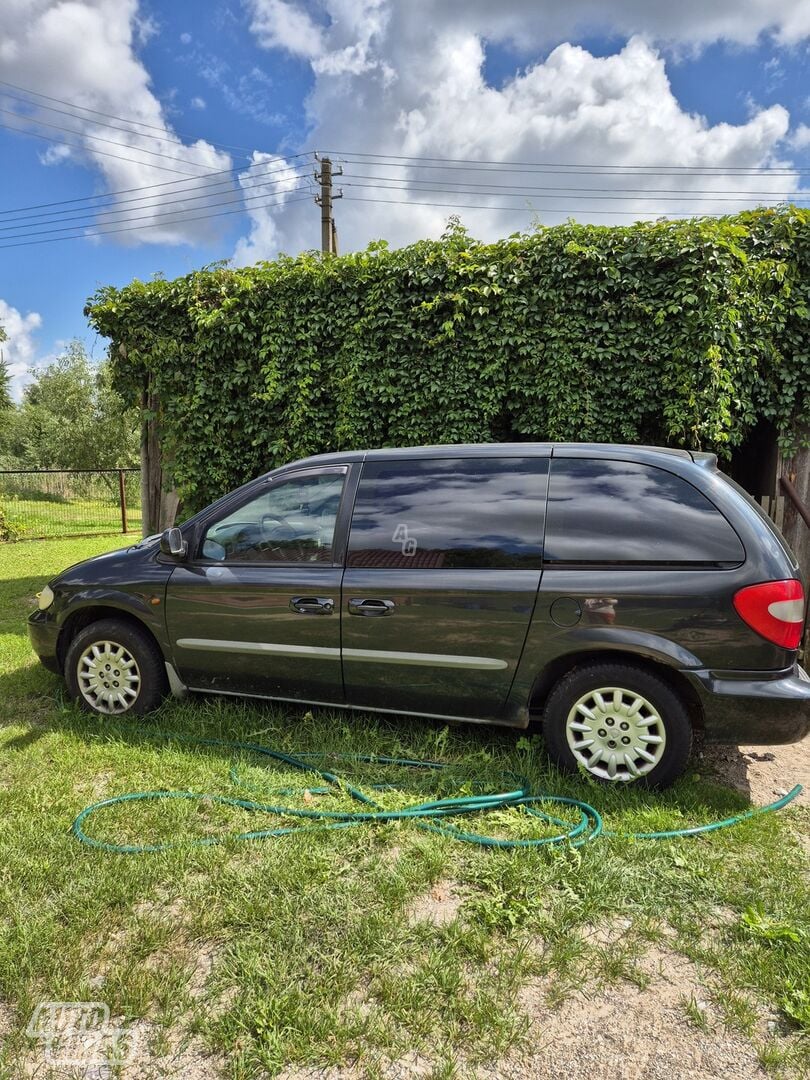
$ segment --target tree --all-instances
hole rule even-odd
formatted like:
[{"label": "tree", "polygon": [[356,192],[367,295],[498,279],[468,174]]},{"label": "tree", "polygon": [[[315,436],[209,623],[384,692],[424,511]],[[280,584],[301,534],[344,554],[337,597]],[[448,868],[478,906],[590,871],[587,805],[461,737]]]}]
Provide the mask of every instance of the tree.
[{"label": "tree", "polygon": [[[13,408],[13,403],[10,391],[10,384],[11,378],[6,361],[0,349],[0,417],[4,413]],[[0,344],[7,340],[7,336],[2,326],[0,326]],[[0,420],[0,425],[2,425],[2,420]]]},{"label": "tree", "polygon": [[[0,349],[0,467],[3,467],[9,432],[12,426],[14,417],[14,405],[10,391],[11,376],[1,348]],[[0,346],[7,336],[2,326],[0,326]]]},{"label": "tree", "polygon": [[139,423],[136,411],[127,408],[119,394],[112,388],[109,364],[92,365],[81,342],[73,341],[56,361],[35,374],[34,379],[25,389],[22,403],[16,411],[9,441],[11,451],[24,467],[37,468],[86,469],[118,468],[137,464],[139,447]]}]

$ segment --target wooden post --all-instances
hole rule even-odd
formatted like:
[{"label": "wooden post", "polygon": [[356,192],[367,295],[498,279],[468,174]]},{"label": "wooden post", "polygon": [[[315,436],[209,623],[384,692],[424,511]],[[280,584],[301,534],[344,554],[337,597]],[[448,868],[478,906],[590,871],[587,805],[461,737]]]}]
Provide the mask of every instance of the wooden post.
[{"label": "wooden post", "polygon": [[[805,580],[810,579],[810,530],[804,520],[800,511],[791,499],[786,499],[782,530],[788,543],[797,557]],[[810,507],[810,450],[804,448],[788,458],[780,459],[778,476],[787,478],[800,502]]]},{"label": "wooden post", "polygon": [[144,536],[160,532],[174,525],[179,503],[178,493],[174,490],[168,491],[164,489],[162,452],[159,430],[159,400],[147,381],[142,393],[141,474],[142,524]]},{"label": "wooden post", "polygon": [[[799,562],[801,577],[805,584],[805,596],[810,595],[810,529],[804,519],[800,509],[791,498],[785,498],[782,529],[784,536]],[[797,499],[805,507],[810,507],[810,449],[803,449],[786,458],[781,456],[778,467],[778,478],[786,477]],[[810,633],[805,633],[805,657],[810,646]]]},{"label": "wooden post", "polygon": [[141,393],[141,434],[140,457],[140,480],[143,536],[151,535],[152,530],[151,526],[153,517],[149,479],[150,470],[149,455],[150,428],[151,422],[146,415],[149,402],[148,375]]},{"label": "wooden post", "polygon": [[127,521],[126,493],[125,488],[125,480],[123,470],[119,469],[118,473],[119,485],[119,493],[122,529],[122,533],[126,534],[128,530]]}]

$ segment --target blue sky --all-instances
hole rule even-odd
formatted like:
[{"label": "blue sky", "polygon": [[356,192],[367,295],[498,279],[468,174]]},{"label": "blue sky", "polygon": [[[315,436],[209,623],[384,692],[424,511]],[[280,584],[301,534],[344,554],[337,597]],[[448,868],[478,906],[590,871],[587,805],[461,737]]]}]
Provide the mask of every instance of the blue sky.
[{"label": "blue sky", "polygon": [[[810,2],[717,1],[711,6],[688,0],[667,10],[635,0],[618,0],[608,9],[596,0],[572,0],[566,5],[504,0],[493,10],[488,0],[237,0],[203,4],[189,0],[6,0],[0,13],[0,80],[0,158],[0,319],[10,335],[4,350],[20,393],[30,367],[47,362],[70,337],[81,337],[98,357],[106,343],[94,340],[81,313],[86,299],[101,285],[161,274],[174,276],[223,258],[245,263],[319,245],[319,210],[311,198],[312,149],[329,149],[343,163],[345,200],[335,203],[341,249],[357,248],[380,236],[398,245],[439,233],[455,206],[473,233],[489,240],[540,219],[551,224],[568,216],[605,223],[664,213],[723,212],[791,196],[806,203],[810,162]],[[509,171],[509,162],[578,165],[580,170]]]}]

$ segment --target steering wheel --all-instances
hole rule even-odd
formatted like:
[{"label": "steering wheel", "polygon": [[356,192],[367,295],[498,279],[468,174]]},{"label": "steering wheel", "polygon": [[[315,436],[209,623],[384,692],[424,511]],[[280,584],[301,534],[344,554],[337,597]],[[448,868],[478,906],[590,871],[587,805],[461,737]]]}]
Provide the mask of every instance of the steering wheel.
[{"label": "steering wheel", "polygon": [[[276,539],[290,539],[294,538],[296,534],[293,528],[286,519],[274,514],[267,513],[262,516],[261,521],[261,530],[265,538]],[[286,536],[277,534],[278,527],[287,532]],[[269,537],[271,530],[273,535]]]}]

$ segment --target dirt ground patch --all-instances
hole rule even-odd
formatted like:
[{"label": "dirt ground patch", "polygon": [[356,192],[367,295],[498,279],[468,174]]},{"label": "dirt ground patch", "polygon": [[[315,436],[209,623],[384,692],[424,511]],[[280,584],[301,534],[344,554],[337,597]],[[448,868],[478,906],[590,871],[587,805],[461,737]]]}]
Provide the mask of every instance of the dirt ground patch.
[{"label": "dirt ground patch", "polygon": [[[528,983],[519,994],[518,1006],[530,1018],[529,1049],[493,1063],[460,1069],[460,1075],[483,1080],[709,1080],[761,1080],[766,1076],[752,1042],[726,1029],[711,999],[711,990],[694,963],[663,944],[652,946],[638,963],[649,982],[644,989],[625,981],[592,994],[581,990],[559,1007],[550,1007],[547,998],[548,983],[540,979]],[[397,1061],[383,1064],[379,1073],[387,1080],[412,1080],[433,1075],[436,1063],[414,1052]],[[359,1080],[364,1071],[356,1065],[341,1067],[292,1067],[282,1072],[280,1080]],[[761,1017],[760,1041],[772,1035],[768,1017]],[[687,1018],[686,1008],[689,1003],[702,1019],[699,1027]]]},{"label": "dirt ground patch", "polygon": [[793,805],[810,806],[810,736],[797,744],[769,746],[724,746],[705,744],[702,750],[702,760],[720,779],[745,795],[755,805],[767,805],[785,794],[796,784],[803,784],[804,790]]},{"label": "dirt ground patch", "polygon": [[[218,1080],[226,1075],[227,1063],[224,1057],[211,1053],[198,1038],[163,1030],[145,1019],[122,1025],[119,1036],[110,1028],[110,1035],[97,1039],[73,1039],[64,1050],[57,1046],[50,1052],[41,1044],[31,1045],[13,1062],[20,1080],[41,1077],[50,1080],[74,1080],[78,1077],[93,1077],[99,1080],[116,1075],[122,1080],[173,1080],[180,1077],[184,1080]],[[108,1056],[120,1059],[120,1072],[110,1071]],[[0,1048],[3,1031],[0,1026]]]},{"label": "dirt ground patch", "polygon": [[14,1014],[12,1009],[7,1005],[0,1001],[0,1049],[2,1049],[4,1039],[11,1034],[14,1028]]},{"label": "dirt ground patch", "polygon": [[[750,1042],[725,1030],[710,1002],[710,993],[694,963],[661,945],[650,949],[638,965],[651,982],[643,989],[625,982],[591,994],[581,990],[559,1008],[548,1009],[543,982],[529,983],[520,994],[520,1003],[531,1019],[530,1037],[536,1048],[516,1059],[500,1064],[486,1074],[490,1080],[537,1080],[560,1077],[570,1080],[706,1080],[747,1080],[765,1076]],[[701,1030],[687,1019],[685,1006],[690,1000],[704,1018],[706,1030]]]},{"label": "dirt ground patch", "polygon": [[414,900],[407,908],[406,917],[411,924],[422,921],[430,922],[437,926],[443,926],[454,920],[464,901],[464,897],[460,894],[454,882],[450,881],[440,881],[433,885],[428,892]]},{"label": "dirt ground patch", "polygon": [[139,1021],[127,1026],[127,1037],[131,1047],[129,1058],[121,1070],[121,1080],[157,1080],[163,1078],[174,1080],[181,1077],[185,1080],[214,1080],[226,1074],[227,1063],[223,1056],[213,1055],[198,1038],[179,1038],[170,1036],[166,1041],[162,1032],[147,1021]]}]

